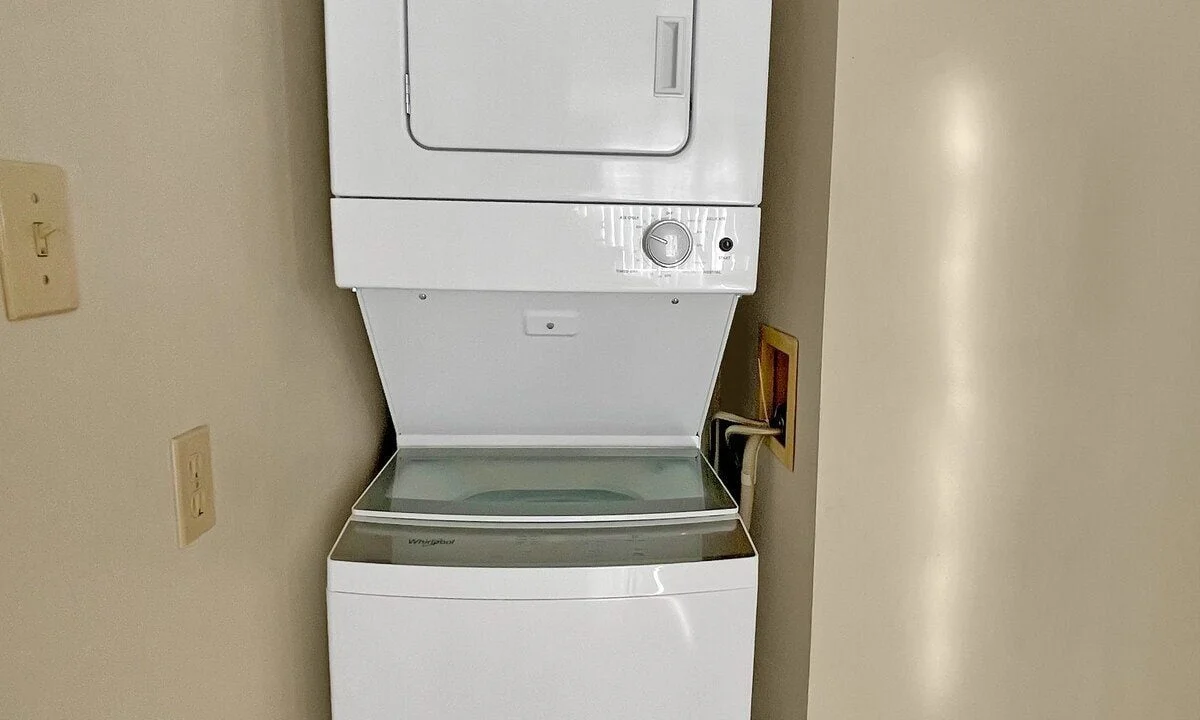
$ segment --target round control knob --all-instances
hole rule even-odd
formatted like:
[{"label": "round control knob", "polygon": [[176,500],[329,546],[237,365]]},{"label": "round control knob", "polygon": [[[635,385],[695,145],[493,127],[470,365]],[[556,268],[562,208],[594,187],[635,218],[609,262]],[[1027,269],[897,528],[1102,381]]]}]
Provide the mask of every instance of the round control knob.
[{"label": "round control knob", "polygon": [[656,264],[665,268],[677,267],[685,262],[692,252],[693,240],[691,233],[684,224],[676,220],[667,219],[655,222],[646,231],[643,238],[643,249],[647,256]]}]

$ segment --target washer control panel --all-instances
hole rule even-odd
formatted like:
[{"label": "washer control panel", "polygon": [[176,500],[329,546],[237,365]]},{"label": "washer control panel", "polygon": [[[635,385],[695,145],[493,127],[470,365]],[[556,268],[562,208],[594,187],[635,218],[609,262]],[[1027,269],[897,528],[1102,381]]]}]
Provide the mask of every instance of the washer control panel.
[{"label": "washer control panel", "polygon": [[736,213],[725,207],[665,206],[589,206],[585,212],[601,214],[601,241],[618,252],[616,271],[623,274],[648,274],[666,275],[687,274],[720,275],[744,271],[755,258],[754,247],[743,247],[738,241]]},{"label": "washer control panel", "polygon": [[691,254],[694,240],[688,227],[675,219],[658,220],[646,230],[643,239],[643,250],[653,262],[661,267],[668,268],[676,267],[683,264]]},{"label": "washer control panel", "polygon": [[[393,200],[336,198],[333,202],[335,266],[339,286],[348,287],[415,289],[421,291],[452,289],[540,292],[716,292],[742,294],[753,292],[757,276],[760,209],[747,206],[690,206]],[[571,323],[555,318],[553,333],[566,334]],[[531,327],[544,327],[550,317]]]}]

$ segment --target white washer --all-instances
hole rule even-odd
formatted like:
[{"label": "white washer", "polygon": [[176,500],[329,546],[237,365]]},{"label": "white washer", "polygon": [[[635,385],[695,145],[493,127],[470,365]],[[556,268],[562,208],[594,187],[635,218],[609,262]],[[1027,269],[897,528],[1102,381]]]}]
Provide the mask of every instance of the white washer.
[{"label": "white washer", "polygon": [[[748,717],[756,598],[756,556],[731,501],[700,456],[677,449],[566,451],[491,448],[447,452],[406,451],[390,462],[360,499],[328,560],[328,607],[333,714],[335,719],[398,718],[419,720],[572,718],[578,720],[689,718],[712,720]],[[420,522],[432,511],[475,518],[476,522]],[[667,507],[677,513],[673,522],[634,521],[659,515]],[[500,519],[535,519],[528,525],[479,521]]]},{"label": "white washer", "polygon": [[771,0],[326,0],[334,261],[338,286],[356,289],[400,449],[359,500],[328,559],[330,669],[334,720],[651,720],[745,720],[749,717],[758,561],[732,502],[699,452],[699,440],[737,299],[755,291]]},{"label": "white washer", "polygon": [[403,718],[407,720],[558,720],[659,720],[666,718],[713,720],[749,717],[756,574],[753,552],[735,519],[719,523],[606,528],[596,526],[530,530],[381,524],[351,521],[330,558],[328,599],[333,718]]}]

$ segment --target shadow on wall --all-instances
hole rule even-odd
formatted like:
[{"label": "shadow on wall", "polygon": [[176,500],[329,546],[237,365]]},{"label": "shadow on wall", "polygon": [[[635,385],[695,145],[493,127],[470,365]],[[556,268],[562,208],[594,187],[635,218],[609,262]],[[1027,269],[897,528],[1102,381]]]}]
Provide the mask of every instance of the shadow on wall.
[{"label": "shadow on wall", "polygon": [[[290,246],[263,246],[260,261],[295,269],[277,291],[287,294],[304,293],[326,296],[327,324],[331,325],[338,341],[362,354],[371,353],[353,292],[335,286],[329,207],[331,194],[325,85],[323,7],[320,2],[299,3],[281,0],[277,3],[282,42],[282,105],[286,110],[278,151],[285,156],[287,192],[282,194],[291,203],[286,212],[292,223]],[[292,639],[300,644],[279,650],[292,656],[320,658],[321,662],[307,663],[308,677],[298,680],[317,689],[324,715],[328,709],[328,677],[324,593],[312,591],[324,586],[324,558],[349,513],[350,506],[374,474],[369,472],[337,494],[323,527],[311,536],[306,553],[294,555],[288,575],[298,580],[292,587],[295,621],[310,629]],[[367,403],[382,403],[382,393],[373,363],[346,363],[346,387],[368,391]],[[305,355],[314,351],[303,333],[296,333],[280,351],[280,362],[302,362]],[[385,414],[375,466],[380,467],[395,448],[395,435],[390,419]],[[291,312],[286,304],[279,306],[285,316]],[[289,322],[293,318],[281,317],[280,322]]]},{"label": "shadow on wall", "polygon": [[[327,101],[325,77],[323,8],[320,3],[298,3],[280,0],[279,4],[283,38],[284,104],[288,111],[288,125],[286,131],[292,220],[295,258],[297,288],[321,288],[337,297],[337,303],[353,305],[358,316],[357,304],[352,291],[335,286],[329,207],[331,191],[328,144]],[[335,326],[346,346],[370,349],[361,320],[357,322],[339,322]],[[352,386],[376,388],[373,400],[377,401],[383,396],[374,367],[356,363],[348,368],[355,376]],[[388,415],[380,437],[380,448],[377,466],[381,467],[395,450],[395,430]],[[310,149],[316,145],[323,149],[315,156]],[[325,242],[309,242],[313,237],[325,238]],[[313,107],[322,109],[319,115],[312,114]],[[345,504],[348,509],[356,494]]]},{"label": "shadow on wall", "polygon": [[757,357],[759,326],[765,322],[799,338],[797,430],[795,472],[789,472],[768,453],[761,457],[753,536],[760,554],[760,589],[753,715],[764,720],[792,720],[806,717],[810,629],[825,262],[828,219],[838,7],[836,0],[792,0],[774,4],[768,107],[761,254],[757,294],[743,301],[736,315],[721,376],[720,395],[724,408],[758,414]]}]

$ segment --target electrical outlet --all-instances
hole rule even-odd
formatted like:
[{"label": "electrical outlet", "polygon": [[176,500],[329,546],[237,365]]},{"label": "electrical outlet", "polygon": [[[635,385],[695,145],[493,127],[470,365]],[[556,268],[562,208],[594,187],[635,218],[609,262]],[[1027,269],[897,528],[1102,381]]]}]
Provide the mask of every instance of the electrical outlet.
[{"label": "electrical outlet", "polygon": [[66,194],[66,176],[62,169],[49,165],[8,161],[0,161],[0,281],[5,299],[6,314],[10,320],[19,320],[75,310],[79,304],[77,276],[73,238],[70,226]]},{"label": "electrical outlet", "polygon": [[771,437],[767,443],[775,457],[790,470],[794,470],[797,381],[798,339],[771,326],[762,325],[760,329],[759,368],[759,389],[761,417],[765,418],[772,426],[783,430],[779,438]]},{"label": "electrical outlet", "polygon": [[171,444],[175,482],[179,547],[186,547],[215,525],[215,501],[213,487],[210,434],[208,426],[200,426],[173,438]]}]

